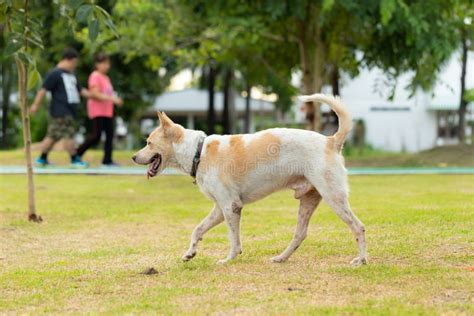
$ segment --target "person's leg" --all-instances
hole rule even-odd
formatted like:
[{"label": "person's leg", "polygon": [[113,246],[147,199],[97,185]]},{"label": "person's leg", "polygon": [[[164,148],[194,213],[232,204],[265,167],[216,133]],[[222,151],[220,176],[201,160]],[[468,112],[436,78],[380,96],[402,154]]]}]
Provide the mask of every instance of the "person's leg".
[{"label": "person's leg", "polygon": [[96,145],[100,140],[102,125],[100,118],[96,117],[91,120],[92,122],[92,129],[90,134],[86,140],[77,150],[77,155],[81,157],[82,157],[85,152],[91,147]]},{"label": "person's leg", "polygon": [[74,139],[72,138],[64,138],[63,140],[64,144],[64,148],[70,155],[73,159],[77,154],[77,152]]},{"label": "person's leg", "polygon": [[36,162],[39,164],[43,164],[45,165],[49,163],[48,160],[48,154],[53,147],[56,142],[61,138],[58,123],[56,119],[51,117],[48,120],[48,128],[46,137],[43,140],[40,147],[41,149],[41,153],[40,157],[37,158]]},{"label": "person's leg", "polygon": [[45,159],[47,159],[47,156],[49,152],[57,141],[49,136],[46,136],[43,140],[40,147],[41,149],[41,157]]},{"label": "person's leg", "polygon": [[103,127],[105,132],[106,138],[104,146],[104,153],[103,164],[111,164],[113,163],[112,156],[113,145],[114,129],[113,118],[105,118],[104,116],[103,121]]},{"label": "person's leg", "polygon": [[83,163],[80,158],[77,154],[76,146],[74,138],[77,132],[75,119],[71,116],[66,116],[61,119],[60,129],[61,131],[61,136],[64,141],[64,148],[69,154],[71,158],[71,163],[76,166],[86,167],[88,163]]}]

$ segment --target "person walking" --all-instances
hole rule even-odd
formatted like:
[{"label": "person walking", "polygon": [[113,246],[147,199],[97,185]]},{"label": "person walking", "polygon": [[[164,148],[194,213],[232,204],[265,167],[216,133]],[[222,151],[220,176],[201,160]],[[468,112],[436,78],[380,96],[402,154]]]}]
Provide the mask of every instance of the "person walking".
[{"label": "person walking", "polygon": [[77,111],[80,101],[80,96],[89,97],[89,91],[81,87],[77,78],[74,73],[79,61],[79,53],[72,48],[68,48],[63,51],[62,57],[57,66],[48,73],[45,78],[42,87],[37,93],[30,109],[30,113],[37,113],[48,90],[51,94],[51,100],[49,106],[48,131],[46,136],[43,140],[41,146],[41,154],[35,161],[36,165],[41,166],[49,166],[48,154],[58,140],[64,139],[64,146],[71,158],[71,163],[73,167],[88,167],[87,163],[83,162],[77,153],[74,138],[76,131],[76,117]]},{"label": "person walking", "polygon": [[113,142],[114,132],[113,116],[114,112],[114,104],[118,106],[122,106],[123,102],[121,98],[114,95],[113,87],[110,78],[106,75],[110,69],[111,65],[109,57],[103,53],[98,53],[95,58],[94,65],[95,69],[89,77],[88,84],[90,95],[87,105],[88,116],[92,123],[92,129],[91,133],[83,144],[78,148],[77,153],[81,158],[90,147],[99,143],[102,133],[105,132],[104,154],[102,162],[102,166],[118,166],[112,159]]}]

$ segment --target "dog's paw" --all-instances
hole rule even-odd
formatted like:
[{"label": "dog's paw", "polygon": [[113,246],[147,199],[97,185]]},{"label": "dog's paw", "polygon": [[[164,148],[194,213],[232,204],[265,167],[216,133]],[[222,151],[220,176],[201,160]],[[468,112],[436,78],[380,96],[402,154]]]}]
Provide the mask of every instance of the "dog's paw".
[{"label": "dog's paw", "polygon": [[190,252],[186,253],[187,254],[183,255],[181,259],[182,259],[182,261],[186,262],[191,260],[191,259],[195,257],[196,253],[197,252],[193,252],[189,253]]},{"label": "dog's paw", "polygon": [[221,265],[227,264],[230,260],[231,259],[225,258],[227,259],[222,259],[217,261],[216,264]]},{"label": "dog's paw", "polygon": [[367,260],[368,259],[364,258],[357,257],[353,259],[350,264],[354,267],[358,267],[362,265],[366,265],[367,264]]},{"label": "dog's paw", "polygon": [[282,263],[286,261],[288,259],[280,256],[274,256],[276,257],[272,257],[271,260],[270,258],[271,262],[276,263]]}]

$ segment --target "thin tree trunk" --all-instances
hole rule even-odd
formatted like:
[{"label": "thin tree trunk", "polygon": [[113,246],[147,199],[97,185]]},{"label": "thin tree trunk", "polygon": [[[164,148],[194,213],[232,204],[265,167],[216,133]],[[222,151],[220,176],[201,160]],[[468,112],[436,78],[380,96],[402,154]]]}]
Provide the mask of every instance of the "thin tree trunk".
[{"label": "thin tree trunk", "polygon": [[[322,34],[319,23],[317,18],[320,13],[320,7],[308,4],[306,17],[303,21],[299,21],[299,46],[301,67],[303,74],[303,84],[302,93],[308,95],[320,92],[323,86],[324,80],[324,67],[326,63],[326,47],[322,38]],[[321,127],[321,120],[320,103],[307,102],[304,104],[306,115],[306,128],[310,130],[320,131]]]},{"label": "thin tree trunk", "polygon": [[[12,83],[11,76],[11,69],[12,69],[10,60],[3,60],[1,65],[2,81],[2,148],[6,149],[9,143],[7,131],[8,131],[8,115],[10,104],[10,100],[11,84]],[[5,43],[4,30],[5,25],[0,25],[0,44],[2,48],[5,47]]]},{"label": "thin tree trunk", "polygon": [[338,96],[340,96],[340,92],[339,75],[339,69],[337,65],[334,65],[331,75],[331,82],[333,95]]},{"label": "thin tree trunk", "polygon": [[[31,149],[31,136],[29,115],[26,96],[27,92],[27,70],[25,66],[19,58],[15,56],[15,61],[17,69],[18,75],[19,107],[20,106],[22,120],[25,151],[28,182],[28,220],[36,222],[41,222],[42,218],[36,214],[35,193],[33,171]],[[28,0],[25,0],[24,5],[24,23],[25,37],[24,50],[27,51],[28,47],[27,43],[28,21]]]},{"label": "thin tree trunk", "polygon": [[[331,79],[332,91],[334,96],[340,96],[340,92],[339,69],[337,65],[334,65],[334,66],[331,73]],[[339,126],[339,117],[334,113],[336,112],[331,112],[331,114],[334,118],[336,124]]]},{"label": "thin tree trunk", "polygon": [[5,150],[9,145],[8,132],[8,118],[10,106],[10,98],[12,79],[12,71],[11,63],[7,62],[3,62],[2,67],[2,103],[3,101],[2,108],[2,146]]},{"label": "thin tree trunk", "polygon": [[222,119],[224,134],[232,134],[232,130],[231,109],[230,110],[232,100],[231,99],[231,89],[232,73],[231,69],[227,68],[224,74],[223,99],[223,108]]},{"label": "thin tree trunk", "polygon": [[465,99],[466,74],[467,62],[467,56],[468,46],[466,32],[463,28],[462,33],[462,58],[461,79],[460,78],[461,83],[460,106],[458,113],[459,116],[458,135],[460,143],[464,143],[465,139],[465,123],[466,125],[465,119],[467,107],[467,103]]},{"label": "thin tree trunk", "polygon": [[245,103],[244,123],[244,133],[250,133],[251,115],[250,103],[251,101],[251,86],[249,82],[247,80],[246,85],[246,91],[247,93]]},{"label": "thin tree trunk", "polygon": [[208,80],[208,104],[207,123],[207,127],[208,135],[214,134],[215,132],[215,82],[217,70],[212,64],[209,65]]}]

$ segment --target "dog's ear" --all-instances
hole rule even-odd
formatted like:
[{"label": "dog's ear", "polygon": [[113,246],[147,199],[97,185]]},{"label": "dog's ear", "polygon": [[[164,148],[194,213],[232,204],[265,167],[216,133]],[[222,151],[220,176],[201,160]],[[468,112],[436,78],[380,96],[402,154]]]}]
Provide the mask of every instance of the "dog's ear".
[{"label": "dog's ear", "polygon": [[163,112],[157,111],[157,113],[160,123],[161,126],[163,126],[163,128],[167,128],[172,126],[175,123]]},{"label": "dog's ear", "polygon": [[160,121],[160,125],[163,127],[166,137],[170,139],[175,142],[178,142],[182,140],[183,134],[183,127],[174,123],[164,112],[159,112],[158,110],[157,114]]}]

